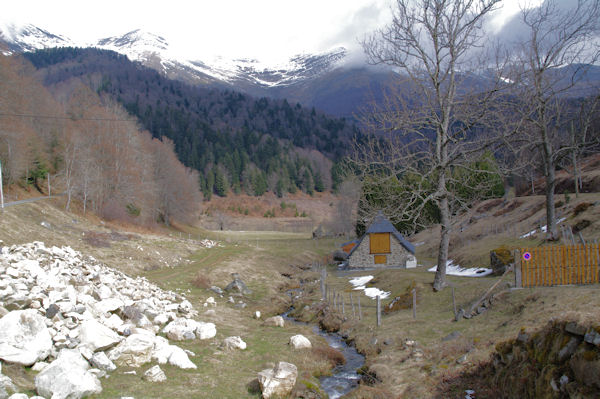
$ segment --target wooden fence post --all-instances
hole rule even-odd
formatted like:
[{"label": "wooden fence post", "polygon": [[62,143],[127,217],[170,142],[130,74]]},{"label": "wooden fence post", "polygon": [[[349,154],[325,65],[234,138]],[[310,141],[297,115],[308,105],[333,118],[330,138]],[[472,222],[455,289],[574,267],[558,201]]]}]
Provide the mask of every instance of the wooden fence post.
[{"label": "wooden fence post", "polygon": [[412,292],[413,300],[413,304],[412,308],[413,312],[413,319],[416,319],[416,310],[417,302],[416,293],[416,289],[413,289]]},{"label": "wooden fence post", "polygon": [[381,299],[379,295],[376,298],[377,303],[376,308],[376,313],[377,327],[381,326]]},{"label": "wooden fence post", "polygon": [[341,295],[342,312],[342,315],[345,315],[345,301],[343,293],[339,295]]},{"label": "wooden fence post", "polygon": [[322,300],[325,301],[326,297],[325,283],[327,272],[326,267],[325,269],[324,265],[321,271],[321,278],[320,285],[322,296]]},{"label": "wooden fence post", "polygon": [[453,309],[455,318],[456,320],[457,312],[455,300],[455,289],[453,285],[452,287],[452,297]]},{"label": "wooden fence post", "polygon": [[515,287],[518,288],[522,288],[522,278],[521,255],[520,250],[516,249],[515,249],[513,253],[514,259],[515,265],[514,263],[515,279]]},{"label": "wooden fence post", "polygon": [[362,320],[361,304],[360,299],[360,294],[357,299],[358,299],[358,306],[359,320]]},{"label": "wooden fence post", "polygon": [[351,302],[353,318],[356,318],[355,307],[353,300],[352,292],[350,292],[350,302]]},{"label": "wooden fence post", "polygon": [[338,310],[337,309],[337,297],[334,289],[333,291],[333,305],[334,309]]}]

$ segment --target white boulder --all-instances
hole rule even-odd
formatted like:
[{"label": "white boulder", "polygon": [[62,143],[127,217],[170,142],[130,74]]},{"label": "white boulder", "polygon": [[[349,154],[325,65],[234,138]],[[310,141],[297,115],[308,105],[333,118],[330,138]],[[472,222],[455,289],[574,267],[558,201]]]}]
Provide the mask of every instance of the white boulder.
[{"label": "white boulder", "polygon": [[52,346],[52,339],[47,327],[45,318],[33,309],[12,311],[0,319],[0,359],[9,362],[29,366],[40,360],[44,360],[50,353]]},{"label": "white boulder", "polygon": [[286,397],[292,390],[295,384],[298,374],[297,367],[290,363],[284,362],[280,362],[272,369],[266,369],[258,373],[258,379],[264,399],[268,399],[272,397]]},{"label": "white boulder", "polygon": [[104,371],[111,372],[117,369],[116,365],[108,358],[105,352],[95,352],[89,360],[90,364],[96,368]]},{"label": "white boulder", "polygon": [[112,347],[119,343],[121,341],[121,337],[114,331],[94,319],[90,319],[83,322],[80,327],[79,338],[81,344],[85,345],[94,351],[103,351]]},{"label": "white boulder", "polygon": [[190,319],[183,318],[179,318],[170,323],[161,330],[166,334],[169,339],[177,341],[192,339],[196,338],[195,332],[198,326],[198,322]]},{"label": "white boulder", "polygon": [[299,335],[292,336],[289,343],[294,349],[298,349],[311,348],[312,346],[310,340],[309,340],[304,336],[299,334]]},{"label": "white boulder", "polygon": [[170,345],[171,354],[168,359],[168,363],[174,366],[184,369],[195,369],[198,367],[192,362],[191,362],[187,354],[183,349],[179,347],[174,345]]},{"label": "white boulder", "polygon": [[216,336],[216,326],[214,323],[206,322],[197,322],[197,327],[195,331],[196,336],[201,340],[208,339],[212,338]]},{"label": "white boulder", "polygon": [[148,369],[144,374],[143,379],[144,379],[150,382],[162,382],[167,380],[167,378],[163,370],[157,365],[156,365]]},{"label": "white boulder", "polygon": [[6,398],[9,396],[8,391],[15,392],[17,391],[17,389],[10,378],[1,374],[0,375],[0,398]]},{"label": "white boulder", "polygon": [[108,358],[118,366],[139,367],[142,365],[151,361],[153,349],[154,349],[154,337],[141,334],[132,334],[115,347],[108,352]]},{"label": "white boulder", "polygon": [[35,386],[38,394],[46,398],[59,399],[77,399],[94,394],[99,394],[102,390],[100,382],[96,376],[89,372],[89,364],[81,355],[77,350],[64,349],[59,354],[56,360],[38,374],[35,378]]},{"label": "white boulder", "polygon": [[280,327],[284,327],[284,321],[283,317],[278,315],[279,316],[274,316],[270,317],[265,320],[265,325]]},{"label": "white boulder", "polygon": [[232,336],[224,339],[222,347],[227,350],[231,350],[238,349],[242,350],[246,349],[247,346],[245,342],[238,336]]}]

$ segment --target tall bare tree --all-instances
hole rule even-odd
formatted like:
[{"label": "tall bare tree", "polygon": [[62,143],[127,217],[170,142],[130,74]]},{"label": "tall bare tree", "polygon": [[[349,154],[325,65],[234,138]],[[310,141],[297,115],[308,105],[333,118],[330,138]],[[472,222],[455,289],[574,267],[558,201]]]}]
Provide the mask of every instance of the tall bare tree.
[{"label": "tall bare tree", "polygon": [[555,0],[545,0],[536,7],[522,8],[517,29],[523,29],[524,33],[512,42],[512,67],[505,76],[514,84],[514,106],[511,112],[519,118],[522,136],[520,150],[528,154],[527,158],[543,171],[545,183],[547,240],[558,240],[557,220],[554,203],[554,195],[556,183],[556,170],[562,160],[578,151],[586,134],[568,131],[576,128],[572,123],[577,120],[584,121],[590,118],[578,111],[593,112],[595,107],[583,107],[579,110],[571,105],[569,97],[580,95],[589,95],[589,88],[583,84],[587,68],[599,59],[600,53],[598,45],[600,26],[600,0],[579,0],[561,3]]},{"label": "tall bare tree", "polygon": [[[441,229],[437,259],[438,265],[433,287],[436,292],[446,285],[446,268],[454,208],[460,206],[462,201],[455,193],[461,182],[453,180],[453,171],[460,167],[467,171],[474,167],[473,155],[482,149],[481,141],[472,133],[489,121],[488,107],[497,82],[493,75],[484,86],[469,92],[466,80],[474,78],[470,73],[473,69],[481,70],[481,65],[474,63],[475,56],[484,40],[483,19],[498,6],[499,0],[397,0],[393,9],[393,21],[364,40],[363,47],[371,63],[389,65],[399,71],[400,79],[398,89],[389,94],[383,105],[368,113],[365,122],[385,134],[374,138],[359,147],[354,158],[360,169],[371,170],[370,179],[377,179],[376,190],[365,195],[379,195],[388,208],[386,214],[403,215],[414,222],[419,219],[416,215],[425,211],[433,203],[439,210]],[[411,190],[398,190],[399,180],[411,185]]]}]

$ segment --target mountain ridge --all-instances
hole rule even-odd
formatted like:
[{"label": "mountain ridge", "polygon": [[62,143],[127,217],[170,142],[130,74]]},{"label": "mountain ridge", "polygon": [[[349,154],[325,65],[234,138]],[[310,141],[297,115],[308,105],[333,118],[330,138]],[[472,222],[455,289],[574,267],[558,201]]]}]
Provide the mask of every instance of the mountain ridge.
[{"label": "mountain ridge", "polygon": [[[78,42],[29,24],[20,27],[0,25],[0,31],[10,30],[8,34],[0,34],[8,49],[4,53],[18,53],[29,52],[39,49],[59,47],[94,47],[115,51],[158,71],[166,77],[194,85],[241,91],[256,97],[289,98],[306,106],[316,106],[341,117],[352,118],[363,104],[371,99],[373,81],[377,92],[380,91],[380,83],[387,79],[387,71],[365,69],[366,65],[356,68],[349,64],[351,58],[348,50],[342,47],[333,48],[328,51],[314,54],[298,54],[289,58],[286,62],[266,63],[254,58],[244,58],[230,59],[223,57],[202,60],[197,57],[185,56],[173,49],[166,38],[137,28],[120,36],[112,36],[99,39],[92,43]],[[353,75],[347,80],[352,88],[352,94],[348,96],[348,89],[338,87],[339,75]],[[321,96],[324,91],[327,95]]]}]

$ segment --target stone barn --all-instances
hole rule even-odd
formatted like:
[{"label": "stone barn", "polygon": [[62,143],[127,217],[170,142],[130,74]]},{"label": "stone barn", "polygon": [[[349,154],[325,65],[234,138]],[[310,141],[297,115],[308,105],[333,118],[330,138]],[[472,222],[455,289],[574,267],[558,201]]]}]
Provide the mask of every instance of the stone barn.
[{"label": "stone barn", "polygon": [[416,267],[415,249],[413,245],[409,242],[401,235],[387,218],[380,211],[368,227],[365,234],[359,239],[357,244],[352,249],[348,257],[348,268],[375,268],[392,267],[411,268]]}]

